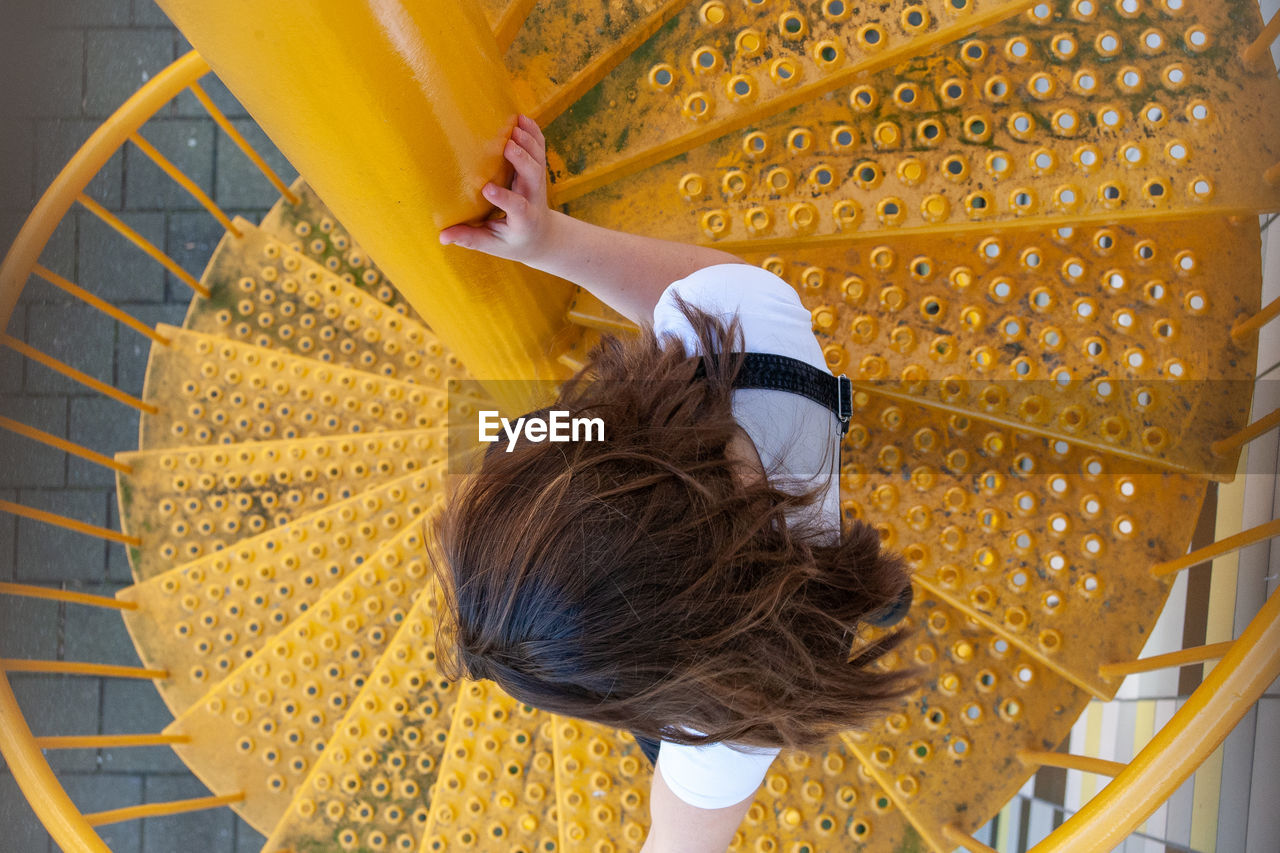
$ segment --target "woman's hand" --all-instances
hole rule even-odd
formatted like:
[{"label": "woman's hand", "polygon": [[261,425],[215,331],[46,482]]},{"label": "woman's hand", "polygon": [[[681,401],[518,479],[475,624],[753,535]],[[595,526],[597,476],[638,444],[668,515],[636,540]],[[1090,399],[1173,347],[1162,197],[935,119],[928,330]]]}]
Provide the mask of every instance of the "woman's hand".
[{"label": "woman's hand", "polygon": [[503,258],[523,262],[536,258],[549,244],[553,218],[547,203],[547,170],[544,137],[536,121],[520,114],[504,150],[505,159],[514,166],[515,176],[510,190],[489,181],[482,189],[483,196],[504,213],[506,218],[491,219],[478,226],[462,224],[449,227],[440,232],[439,239],[443,245],[453,244]]}]

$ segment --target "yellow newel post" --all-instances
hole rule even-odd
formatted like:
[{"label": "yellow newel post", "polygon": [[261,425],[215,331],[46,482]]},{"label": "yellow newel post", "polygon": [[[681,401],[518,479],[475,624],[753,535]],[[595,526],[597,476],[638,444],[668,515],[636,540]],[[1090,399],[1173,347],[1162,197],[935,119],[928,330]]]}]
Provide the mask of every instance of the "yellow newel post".
[{"label": "yellow newel post", "polygon": [[[563,319],[572,291],[567,283],[520,265],[437,243],[438,230],[461,221],[478,219],[491,209],[479,193],[486,180],[508,178],[502,150],[518,108],[496,42],[477,6],[467,0],[420,2],[389,0],[160,0],[161,7],[352,234],[430,325],[478,379],[561,378],[570,373],[553,358],[566,341],[553,338],[569,334]],[[510,399],[516,383],[496,383],[490,389],[505,406],[520,407],[531,401]]]}]

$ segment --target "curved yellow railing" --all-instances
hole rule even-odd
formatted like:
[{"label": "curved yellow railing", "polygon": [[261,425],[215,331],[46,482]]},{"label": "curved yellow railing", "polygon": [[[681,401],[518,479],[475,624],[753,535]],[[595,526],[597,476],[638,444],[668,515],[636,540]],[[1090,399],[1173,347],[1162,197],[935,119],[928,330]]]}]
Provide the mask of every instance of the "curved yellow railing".
[{"label": "curved yellow railing", "polygon": [[1177,713],[1159,730],[1143,750],[1099,793],[1034,849],[1034,853],[1102,853],[1120,844],[1204,762],[1280,673],[1280,593],[1273,593],[1242,635]]},{"label": "curved yellow railing", "polygon": [[57,845],[65,851],[80,853],[110,853],[109,849],[72,802],[45,759],[19,707],[6,675],[0,670],[0,752],[27,800]]},{"label": "curved yellow railing", "polygon": [[117,150],[152,116],[175,96],[210,70],[208,64],[193,51],[166,68],[136,92],[94,132],[53,181],[38,202],[0,265],[0,328],[6,327],[28,276],[32,273],[40,255],[57,226],[94,176]]},{"label": "curved yellow railing", "polygon": [[[85,200],[84,189],[106,162],[126,142],[137,137],[140,127],[183,90],[191,87],[218,123],[231,131],[234,140],[278,188],[285,185],[229,124],[199,87],[197,81],[210,71],[208,64],[193,50],[167,67],[136,92],[92,134],[50,184],[23,225],[0,265],[0,328],[6,327],[30,274],[48,279],[51,274],[37,263],[49,239],[73,204]],[[111,853],[92,827],[131,816],[98,815],[92,822],[73,804],[41,751],[60,746],[56,741],[35,738],[20,709],[6,673],[50,662],[8,662],[0,667],[0,751],[24,795],[54,841],[61,849],[78,853]],[[117,468],[116,462],[59,438],[5,419],[7,428],[111,468]],[[74,594],[58,594],[14,584],[2,584],[0,593],[58,599],[91,606],[120,608],[114,600]],[[90,534],[118,538],[120,534],[5,502],[5,509]],[[115,318],[156,339],[151,330],[67,281],[55,283]],[[226,804],[226,797],[215,802],[157,804],[171,813]],[[106,669],[106,674],[122,675],[123,667]],[[92,671],[70,664],[69,671],[85,673]],[[137,677],[155,677],[152,672]]]}]

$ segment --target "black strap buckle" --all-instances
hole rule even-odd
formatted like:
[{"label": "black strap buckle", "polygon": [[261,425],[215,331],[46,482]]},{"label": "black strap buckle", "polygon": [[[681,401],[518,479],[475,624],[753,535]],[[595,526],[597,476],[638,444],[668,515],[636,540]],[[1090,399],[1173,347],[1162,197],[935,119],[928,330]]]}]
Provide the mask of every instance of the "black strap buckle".
[{"label": "black strap buckle", "polygon": [[842,427],[842,433],[846,433],[851,419],[853,407],[852,392],[852,383],[844,373],[837,377],[839,398],[837,415]]}]

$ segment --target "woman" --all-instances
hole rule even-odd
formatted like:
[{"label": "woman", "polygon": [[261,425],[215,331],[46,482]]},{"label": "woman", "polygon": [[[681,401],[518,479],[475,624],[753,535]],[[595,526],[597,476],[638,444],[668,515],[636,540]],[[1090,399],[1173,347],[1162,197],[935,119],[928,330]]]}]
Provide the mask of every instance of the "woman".
[{"label": "woman", "polygon": [[832,381],[805,308],[785,281],[718,250],[614,232],[547,209],[545,141],[535,122],[521,115],[504,152],[516,171],[511,189],[488,183],[483,194],[506,218],[445,229],[440,241],[510,259],[578,283],[641,327],[634,341],[606,336],[552,407],[605,421],[605,442],[521,443],[510,452],[493,452],[451,498],[436,527],[448,636],[440,649],[456,675],[492,679],[514,697],[538,708],[632,731],[655,765],[646,851],[724,851],[779,748],[815,748],[837,731],[863,726],[911,689],[910,673],[880,666],[877,661],[903,639],[901,630],[858,642],[860,625],[896,622],[911,597],[902,560],[881,550],[876,531],[857,520],[840,532],[838,463],[841,422],[826,406],[796,392],[734,387],[748,351],[794,358],[793,368]]}]

